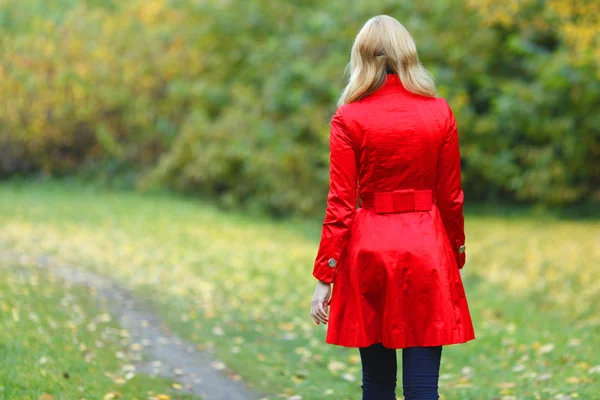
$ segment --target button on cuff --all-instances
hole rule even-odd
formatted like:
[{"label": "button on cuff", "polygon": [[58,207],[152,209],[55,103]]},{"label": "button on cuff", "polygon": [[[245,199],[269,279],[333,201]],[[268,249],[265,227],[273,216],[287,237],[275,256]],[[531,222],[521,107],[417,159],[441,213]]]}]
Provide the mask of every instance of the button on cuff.
[{"label": "button on cuff", "polygon": [[328,266],[332,268],[336,268],[335,267],[337,264],[337,262],[335,258],[330,258],[328,261]]},{"label": "button on cuff", "polygon": [[466,246],[465,245],[461,245],[458,250],[458,253],[461,254],[465,252],[466,248]]}]

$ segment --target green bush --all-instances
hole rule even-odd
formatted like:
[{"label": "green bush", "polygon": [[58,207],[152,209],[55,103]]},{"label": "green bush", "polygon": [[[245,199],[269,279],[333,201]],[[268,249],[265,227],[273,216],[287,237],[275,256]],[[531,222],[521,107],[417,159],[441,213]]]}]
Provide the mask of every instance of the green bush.
[{"label": "green bush", "polygon": [[[179,89],[200,73],[202,67],[201,58],[192,45],[184,45],[184,40],[175,28],[180,20],[185,19],[184,10],[169,7],[162,1],[129,1],[118,8],[104,8],[64,1],[63,14],[55,12],[55,3],[36,2],[32,8],[38,12],[32,16],[20,13],[31,10],[19,3],[8,2],[1,5],[5,16],[1,41],[4,62],[0,66],[0,90],[2,105],[0,109],[0,142],[5,149],[15,143],[23,147],[27,165],[49,174],[72,173],[87,164],[103,160],[139,167],[151,166],[170,145],[187,113],[187,106],[195,97],[195,91]],[[3,165],[3,176],[16,171],[7,166]],[[21,26],[22,22],[28,24],[26,29]]]},{"label": "green bush", "polygon": [[539,2],[507,12],[490,0],[482,3],[445,0],[434,4],[421,2],[359,1],[349,8],[341,2],[325,1],[180,2],[165,0],[117,2],[33,1],[31,8],[0,0],[3,61],[0,65],[0,176],[41,171],[53,175],[93,170],[98,175],[134,170],[141,187],[157,184],[217,199],[224,206],[258,208],[280,215],[291,212],[322,213],[328,185],[328,124],[344,82],[343,75],[353,38],[367,18],[379,12],[396,16],[413,33],[422,60],[435,76],[440,94],[447,98],[457,116],[461,140],[465,189],[470,199],[533,202],[562,205],[598,200],[598,167],[600,114],[594,112],[600,99],[597,64],[587,52],[575,51],[565,33],[571,21],[536,8],[545,6]]}]

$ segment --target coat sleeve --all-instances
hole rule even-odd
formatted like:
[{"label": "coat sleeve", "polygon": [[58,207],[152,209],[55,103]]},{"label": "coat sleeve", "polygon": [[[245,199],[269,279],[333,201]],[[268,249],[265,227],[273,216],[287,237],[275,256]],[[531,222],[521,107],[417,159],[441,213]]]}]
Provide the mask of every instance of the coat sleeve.
[{"label": "coat sleeve", "polygon": [[458,262],[459,269],[463,269],[466,259],[463,206],[464,200],[464,194],[461,183],[461,173],[459,141],[455,118],[453,112],[447,102],[444,99],[444,106],[447,112],[446,125],[446,136],[439,155],[437,169],[437,178],[436,187],[437,203],[443,222],[444,226],[455,256]]},{"label": "coat sleeve", "polygon": [[350,135],[343,119],[341,106],[335,113],[331,120],[329,141],[330,147],[330,182],[324,221],[322,227],[321,239],[314,266],[313,274],[318,280],[328,283],[333,282],[339,258],[345,248],[350,233],[350,229],[356,210],[357,170],[355,156]]}]

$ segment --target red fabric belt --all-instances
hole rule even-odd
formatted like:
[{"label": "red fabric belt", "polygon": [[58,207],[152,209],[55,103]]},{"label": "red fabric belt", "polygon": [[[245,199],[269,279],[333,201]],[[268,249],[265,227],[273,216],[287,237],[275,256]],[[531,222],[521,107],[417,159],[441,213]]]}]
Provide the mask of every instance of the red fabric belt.
[{"label": "red fabric belt", "polygon": [[427,211],[432,209],[433,201],[433,194],[432,190],[418,190],[408,189],[406,190],[399,190],[388,192],[375,192],[373,200],[373,208],[376,213],[397,213],[419,211]]}]

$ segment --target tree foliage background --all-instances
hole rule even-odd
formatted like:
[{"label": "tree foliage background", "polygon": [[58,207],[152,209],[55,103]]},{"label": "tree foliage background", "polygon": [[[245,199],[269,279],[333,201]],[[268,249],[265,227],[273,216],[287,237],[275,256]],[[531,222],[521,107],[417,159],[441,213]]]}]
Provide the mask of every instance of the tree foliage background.
[{"label": "tree foliage background", "polygon": [[447,99],[457,116],[463,161],[463,183],[469,200],[534,202],[558,206],[599,201],[600,109],[600,3],[594,0],[573,2],[565,0],[439,0],[427,2],[367,1],[339,2],[335,1],[225,0],[221,1],[131,0],[31,0],[24,2],[0,1],[0,176],[75,174],[94,179],[124,182],[141,186],[164,185],[180,191],[213,198],[225,206],[263,209],[275,214],[322,213],[328,184],[328,123],[345,80],[343,75],[353,38],[367,19],[380,13],[394,16],[409,29],[416,41],[420,59],[436,78],[439,94]]}]

